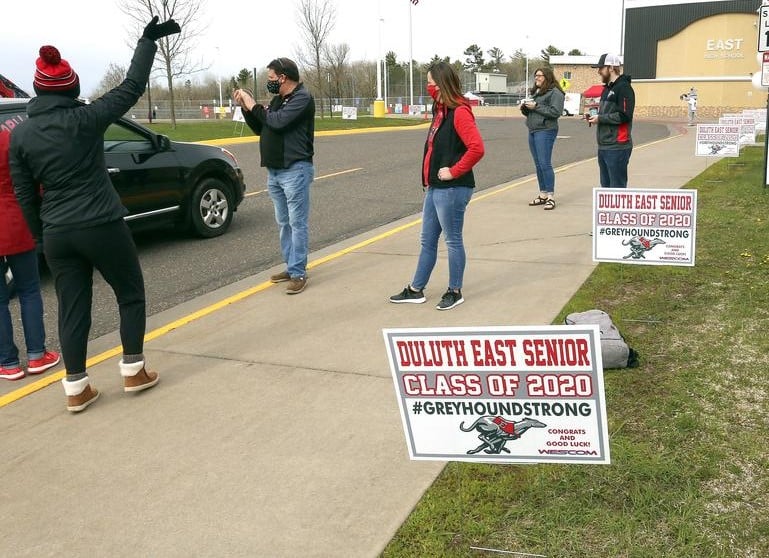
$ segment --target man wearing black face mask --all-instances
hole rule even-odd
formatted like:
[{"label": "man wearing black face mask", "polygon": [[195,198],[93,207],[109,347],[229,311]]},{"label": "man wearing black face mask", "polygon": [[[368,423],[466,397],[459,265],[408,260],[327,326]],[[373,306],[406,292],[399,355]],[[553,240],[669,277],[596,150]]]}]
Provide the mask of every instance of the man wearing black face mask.
[{"label": "man wearing black face mask", "polygon": [[260,145],[261,165],[268,170],[268,190],[274,205],[276,221],[279,227],[281,251],[287,267],[285,271],[272,276],[270,280],[274,283],[287,281],[286,294],[297,294],[303,291],[307,283],[306,269],[308,254],[309,189],[314,177],[313,159],[314,151],[314,126],[315,104],[312,96],[300,81],[298,69],[295,63],[287,58],[277,58],[267,65],[267,91],[274,95],[268,107],[257,104],[251,95],[241,89],[235,91],[234,99],[243,109],[244,119],[255,134],[261,137]]}]

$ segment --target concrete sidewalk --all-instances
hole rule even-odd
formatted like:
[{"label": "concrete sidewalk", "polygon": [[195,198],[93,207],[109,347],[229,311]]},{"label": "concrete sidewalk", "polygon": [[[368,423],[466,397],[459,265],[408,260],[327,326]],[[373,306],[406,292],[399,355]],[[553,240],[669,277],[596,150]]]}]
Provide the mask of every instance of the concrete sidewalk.
[{"label": "concrete sidewalk", "polygon": [[[0,452],[4,458],[2,499],[0,503],[0,556],[221,557],[377,556],[441,470],[444,463],[409,461],[381,331],[385,327],[411,327],[549,324],[594,268],[591,256],[591,197],[598,173],[595,159],[561,168],[557,176],[557,210],[549,212],[526,205],[538,190],[532,178],[476,194],[467,214],[465,237],[468,253],[463,305],[444,313],[434,309],[448,282],[444,247],[427,291],[427,305],[392,305],[386,299],[410,281],[418,257],[418,215],[313,254],[308,289],[299,296],[285,296],[282,285],[265,285],[272,269],[150,319],[151,330],[250,288],[256,292],[147,342],[148,364],[162,374],[158,388],[133,396],[123,395],[116,357],[90,369],[93,384],[102,391],[101,399],[81,415],[66,414],[61,386],[55,384],[0,409]],[[678,188],[705,169],[707,162],[694,156],[694,133],[685,134],[634,149],[630,172],[632,187]],[[91,354],[119,344],[114,334],[92,344]]]}]

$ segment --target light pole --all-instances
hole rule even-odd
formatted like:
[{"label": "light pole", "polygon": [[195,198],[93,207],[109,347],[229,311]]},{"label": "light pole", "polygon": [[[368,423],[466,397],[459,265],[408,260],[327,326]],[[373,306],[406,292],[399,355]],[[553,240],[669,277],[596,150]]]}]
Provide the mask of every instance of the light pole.
[{"label": "light pole", "polygon": [[624,53],[624,36],[625,14],[625,2],[626,1],[622,0],[621,11],[622,9],[621,16],[621,20],[620,43],[620,51],[619,53],[621,57]]},{"label": "light pole", "polygon": [[524,55],[525,53],[525,79],[524,94],[527,95],[528,86],[529,84],[528,78],[529,74],[529,66],[528,47],[528,43],[529,37],[527,34],[525,37]]},{"label": "light pole", "polygon": [[373,116],[378,118],[385,116],[385,103],[382,97],[382,24],[383,20],[381,17],[381,2],[378,2],[379,11],[378,24],[378,42],[377,65],[377,97],[373,105]]},{"label": "light pole", "polygon": [[[220,76],[217,71],[217,75],[216,77],[218,85],[219,97],[219,106],[222,107],[223,105],[222,89],[221,76]],[[217,57],[217,63],[220,56],[220,49],[217,45],[216,47]]]},{"label": "light pole", "polygon": [[409,106],[413,106],[413,55],[412,51],[413,43],[412,20],[412,11],[413,3],[409,1],[409,83],[410,91],[409,102]]}]

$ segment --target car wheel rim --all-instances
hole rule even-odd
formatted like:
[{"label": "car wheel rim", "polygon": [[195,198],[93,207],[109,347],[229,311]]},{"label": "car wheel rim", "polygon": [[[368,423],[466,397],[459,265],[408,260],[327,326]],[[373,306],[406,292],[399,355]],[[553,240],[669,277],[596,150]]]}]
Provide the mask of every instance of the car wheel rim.
[{"label": "car wheel rim", "polygon": [[226,223],[229,213],[229,207],[227,199],[223,192],[217,189],[213,189],[205,192],[201,198],[200,205],[200,213],[203,223],[209,228],[216,229],[222,226]]}]

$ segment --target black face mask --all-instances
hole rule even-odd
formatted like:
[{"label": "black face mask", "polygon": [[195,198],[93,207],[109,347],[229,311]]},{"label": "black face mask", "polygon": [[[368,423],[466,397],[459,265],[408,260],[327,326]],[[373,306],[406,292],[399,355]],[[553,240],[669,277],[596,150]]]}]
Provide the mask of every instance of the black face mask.
[{"label": "black face mask", "polygon": [[266,88],[269,93],[274,95],[279,93],[280,85],[281,85],[279,81],[280,80],[268,80],[266,84]]}]

